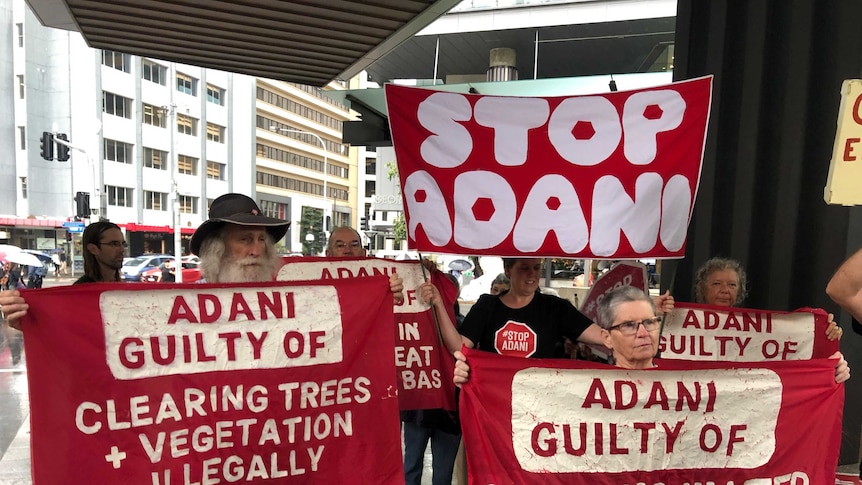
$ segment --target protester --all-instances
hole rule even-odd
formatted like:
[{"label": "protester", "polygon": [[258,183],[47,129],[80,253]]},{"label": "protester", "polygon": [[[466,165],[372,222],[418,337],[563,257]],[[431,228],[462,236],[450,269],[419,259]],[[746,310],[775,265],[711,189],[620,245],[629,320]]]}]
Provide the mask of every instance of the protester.
[{"label": "protester", "polygon": [[[742,264],[734,259],[714,257],[705,262],[696,273],[694,286],[696,302],[716,306],[740,306],[748,295],[747,277]],[[828,314],[827,339],[832,340],[840,339],[844,332],[834,321],[834,314]]]},{"label": "protester", "polygon": [[[601,328],[603,343],[613,353],[616,367],[631,369],[648,369],[656,366],[654,359],[658,349],[658,340],[660,329],[660,319],[656,315],[654,303],[642,290],[628,286],[622,286],[610,291],[599,303],[597,309],[597,323]],[[456,360],[454,383],[459,386],[469,381],[470,369],[463,352],[455,352]],[[850,379],[850,367],[840,352],[835,352],[830,358],[837,359],[835,369],[835,383],[842,383]]]},{"label": "protester", "polygon": [[492,282],[490,290],[490,295],[499,295],[504,292],[509,290],[510,286],[510,281],[505,273],[499,273]]},{"label": "protester", "polygon": [[101,282],[122,282],[120,272],[127,245],[120,227],[110,221],[99,221],[91,224],[86,227],[82,235],[84,274],[74,284]]},{"label": "protester", "polygon": [[333,230],[327,242],[325,253],[326,256],[335,257],[364,257],[366,253],[365,249],[362,245],[359,233],[351,227],[347,226],[342,226]]}]

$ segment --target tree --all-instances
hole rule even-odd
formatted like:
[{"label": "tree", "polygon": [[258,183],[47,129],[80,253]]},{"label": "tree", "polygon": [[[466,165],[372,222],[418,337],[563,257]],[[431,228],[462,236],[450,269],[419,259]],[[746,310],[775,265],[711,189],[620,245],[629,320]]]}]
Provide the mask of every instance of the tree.
[{"label": "tree", "polygon": [[[323,213],[322,209],[304,206],[302,208],[300,222],[300,239],[303,249],[303,254],[308,255],[315,255],[322,254],[326,243],[325,234],[323,231]],[[313,236],[313,240],[309,242],[306,238],[309,233]]]},{"label": "tree", "polygon": [[[398,214],[398,215],[393,222],[393,232],[397,243],[400,244],[400,241],[407,240],[407,233],[406,222],[403,211]],[[386,162],[387,172],[387,176],[390,181],[394,179],[398,180],[398,171],[397,164],[393,161]],[[397,195],[401,196],[401,191],[400,184],[397,184]]]}]

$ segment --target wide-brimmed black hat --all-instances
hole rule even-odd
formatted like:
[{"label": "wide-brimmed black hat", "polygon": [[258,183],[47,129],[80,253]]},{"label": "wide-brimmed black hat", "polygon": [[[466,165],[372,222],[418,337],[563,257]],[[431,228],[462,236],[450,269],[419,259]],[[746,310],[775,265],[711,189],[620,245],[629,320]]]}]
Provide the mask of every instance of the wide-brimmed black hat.
[{"label": "wide-brimmed black hat", "polygon": [[192,253],[198,255],[203,242],[208,237],[219,231],[224,224],[229,223],[246,226],[263,226],[276,242],[284,237],[291,222],[262,215],[258,205],[250,197],[236,193],[229,193],[216,198],[210,206],[209,218],[200,225],[191,238],[190,247]]}]

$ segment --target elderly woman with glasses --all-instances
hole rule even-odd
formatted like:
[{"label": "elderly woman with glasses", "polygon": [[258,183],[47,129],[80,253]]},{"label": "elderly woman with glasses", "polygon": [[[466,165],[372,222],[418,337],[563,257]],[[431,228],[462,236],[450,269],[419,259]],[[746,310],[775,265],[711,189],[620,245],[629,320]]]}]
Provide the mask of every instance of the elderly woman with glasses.
[{"label": "elderly woman with glasses", "polygon": [[[596,324],[600,327],[605,346],[612,351],[617,367],[631,369],[648,369],[655,366],[654,359],[657,352],[661,318],[657,317],[653,300],[641,290],[630,286],[621,286],[607,293],[598,305]],[[468,381],[470,369],[463,353],[457,351],[454,378],[455,384],[460,386]],[[840,384],[850,378],[850,368],[840,351],[830,357],[836,359],[835,381]]]}]

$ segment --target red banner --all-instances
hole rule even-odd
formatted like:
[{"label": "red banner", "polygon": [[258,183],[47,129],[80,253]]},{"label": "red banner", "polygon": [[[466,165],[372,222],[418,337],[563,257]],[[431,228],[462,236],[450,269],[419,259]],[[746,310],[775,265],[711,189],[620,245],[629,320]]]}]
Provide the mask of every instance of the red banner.
[{"label": "red banner", "polygon": [[580,311],[593,321],[597,321],[597,306],[608,292],[621,286],[631,286],[642,289],[646,293],[648,289],[646,271],[646,267],[643,263],[623,261],[615,264],[610,270],[599,277],[591,287],[581,306]]},{"label": "red banner", "polygon": [[828,325],[827,313],[820,309],[802,309],[792,312],[782,312],[676,302],[674,311],[667,315],[664,320],[659,345],[662,359],[750,362],[780,360],[802,360],[816,358],[827,358],[840,349],[837,341],[831,341],[826,338],[826,329]]},{"label": "red banner", "polygon": [[750,363],[662,361],[652,370],[627,370],[583,361],[511,358],[487,352],[467,350],[472,376],[461,392],[461,416],[470,484],[587,484],[591,485],[654,484],[680,485],[687,484],[834,484],[840,444],[844,386],[834,383],[834,360]]},{"label": "red banner", "polygon": [[463,254],[483,253],[504,256],[563,256],[585,258],[637,259],[643,257],[684,257],[687,226],[692,212],[699,181],[711,95],[711,76],[644,90],[564,97],[498,97],[445,92],[387,84],[385,88],[391,130],[403,195],[410,247],[423,251]]},{"label": "red banner", "polygon": [[395,382],[391,356],[392,332],[377,323],[393,319],[391,291],[384,277],[300,284],[182,285],[93,284],[26,292],[29,314],[23,322],[30,390],[33,485],[80,483],[106,484],[193,485],[224,483],[403,483]]},{"label": "red banner", "polygon": [[[276,278],[283,281],[312,280],[329,280],[383,275],[388,276],[396,272],[404,281],[404,302],[395,306],[393,332],[395,336],[394,350],[397,373],[399,406],[401,410],[432,409],[442,408],[455,411],[455,388],[451,378],[454,372],[454,359],[439,339],[436,325],[430,306],[421,301],[418,288],[426,279],[419,261],[396,261],[372,258],[293,258],[286,258],[286,262]],[[448,307],[453,307],[457,292],[448,291],[452,283],[439,271],[432,274],[432,281],[446,298],[452,299]],[[455,322],[454,310],[450,310],[450,321]],[[378,325],[387,325],[382,320]]]}]

